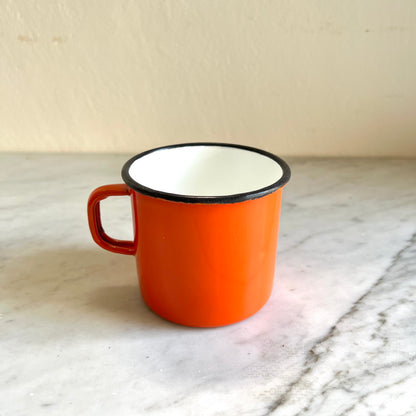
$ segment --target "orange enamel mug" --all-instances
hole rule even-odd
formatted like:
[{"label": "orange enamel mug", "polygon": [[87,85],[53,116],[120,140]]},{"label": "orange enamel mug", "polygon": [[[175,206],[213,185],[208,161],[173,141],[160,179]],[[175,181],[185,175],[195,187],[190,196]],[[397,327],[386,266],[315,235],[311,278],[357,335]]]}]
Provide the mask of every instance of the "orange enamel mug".
[{"label": "orange enamel mug", "polygon": [[[179,324],[197,327],[213,327],[231,324],[249,317],[261,309],[271,295],[275,268],[282,189],[290,177],[290,169],[282,159],[266,151],[241,145],[218,143],[187,143],[157,148],[139,154],[127,161],[122,170],[122,177],[125,183],[101,186],[91,193],[88,203],[88,219],[92,237],[98,245],[107,250],[136,257],[138,275],[142,296],[149,308],[162,317]],[[108,196],[130,195],[132,201],[134,241],[116,240],[107,235],[103,229],[100,217],[100,202]]]}]

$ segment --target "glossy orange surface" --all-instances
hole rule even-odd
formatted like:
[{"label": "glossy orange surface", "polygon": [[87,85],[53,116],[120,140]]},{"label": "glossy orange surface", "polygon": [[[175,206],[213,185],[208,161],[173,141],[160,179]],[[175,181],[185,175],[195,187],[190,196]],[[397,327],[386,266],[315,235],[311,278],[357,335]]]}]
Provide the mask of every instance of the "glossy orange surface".
[{"label": "glossy orange surface", "polygon": [[[142,296],[149,307],[160,316],[177,323],[190,326],[207,327],[226,325],[245,319],[259,310],[269,298],[272,288],[274,276],[282,188],[261,198],[228,204],[211,204],[175,202],[144,195],[131,190],[124,184],[98,188],[91,196],[89,203],[89,223],[94,240],[102,247],[111,251],[135,255]],[[111,195],[125,195],[130,193],[132,197],[135,242],[114,240],[104,233],[99,218],[99,200]]]},{"label": "glossy orange surface", "polygon": [[100,201],[110,196],[122,196],[129,195],[133,192],[124,184],[113,184],[99,187],[92,192],[88,201],[88,219],[90,231],[93,238],[96,243],[103,248],[109,251],[124,254],[128,254],[132,255],[137,252],[134,242],[114,239],[106,234],[102,226],[100,214]]}]

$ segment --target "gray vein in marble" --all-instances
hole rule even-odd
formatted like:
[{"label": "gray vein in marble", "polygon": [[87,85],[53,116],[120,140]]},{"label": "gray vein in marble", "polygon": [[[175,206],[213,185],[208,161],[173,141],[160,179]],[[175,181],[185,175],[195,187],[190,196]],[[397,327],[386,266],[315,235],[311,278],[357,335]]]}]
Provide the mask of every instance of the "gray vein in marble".
[{"label": "gray vein in marble", "polygon": [[[353,315],[359,313],[369,305],[364,304],[371,295],[377,301],[382,301],[379,294],[389,294],[385,289],[375,293],[383,285],[389,290],[393,282],[397,283],[399,288],[394,290],[402,292],[409,288],[409,295],[404,297],[393,297],[390,301],[395,302],[386,308],[384,303],[382,310],[377,312],[377,321],[361,326],[354,326],[356,331],[372,331],[371,336],[372,340],[378,339],[382,340],[382,345],[376,349],[375,354],[383,353],[382,349],[388,345],[390,335],[381,330],[387,325],[392,310],[400,305],[407,304],[414,309],[411,323],[416,322],[416,311],[414,307],[416,296],[416,232],[411,238],[406,244],[393,258],[390,264],[385,271],[373,285],[352,304],[349,310],[343,314],[324,336],[317,340],[308,352],[303,369],[296,380],[290,383],[286,391],[270,405],[265,415],[278,414],[284,414],[283,406],[292,400],[296,395],[295,390],[301,388],[303,380],[314,372],[320,361],[330,361],[331,348],[335,348],[340,342],[337,338],[342,340],[349,328],[349,320],[353,319]],[[319,389],[314,388],[305,404],[296,399],[296,407],[301,409],[295,413],[288,413],[294,416],[313,414],[318,414],[321,410],[320,406],[311,413],[311,406],[337,389],[343,390],[347,393],[355,393],[351,405],[343,409],[339,414],[350,415],[370,396],[406,382],[411,382],[416,386],[416,378],[414,361],[416,357],[416,339],[414,335],[412,350],[401,354],[405,359],[398,361],[392,361],[386,364],[378,366],[372,366],[371,370],[376,374],[381,370],[389,369],[406,368],[408,372],[406,376],[392,382],[388,382],[375,389],[369,389],[362,385],[364,393],[351,390],[341,384],[344,383],[360,385],[365,375],[361,374],[352,378],[345,377],[348,373],[338,370],[335,374],[336,384],[333,378]],[[405,281],[406,286],[400,281],[409,271],[402,272],[408,264],[411,268],[413,280]],[[404,254],[408,254],[410,262],[403,259]],[[409,325],[408,329],[416,333],[414,326]],[[360,409],[360,414],[365,410],[371,411],[371,409]],[[416,405],[414,404],[412,410],[416,412]],[[409,397],[415,390],[411,389]],[[369,371],[367,367],[364,371]]]}]

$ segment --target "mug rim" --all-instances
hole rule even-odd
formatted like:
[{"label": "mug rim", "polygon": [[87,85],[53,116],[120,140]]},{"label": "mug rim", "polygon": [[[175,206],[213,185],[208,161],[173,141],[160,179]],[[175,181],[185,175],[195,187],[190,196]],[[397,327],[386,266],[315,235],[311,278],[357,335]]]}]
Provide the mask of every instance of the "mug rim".
[{"label": "mug rim", "polygon": [[[289,180],[291,176],[291,172],[289,166],[284,160],[270,152],[254,147],[239,144],[215,142],[191,142],[189,143],[182,143],[163,146],[155,148],[139,153],[128,160],[124,165],[121,172],[122,178],[128,187],[144,195],[176,202],[208,204],[223,204],[241,202],[259,198],[274,192],[284,186]],[[192,146],[206,146],[229,147],[245,150],[257,153],[267,157],[275,161],[282,168],[282,176],[275,182],[265,187],[246,192],[215,196],[197,196],[166,192],[147,187],[134,180],[131,176],[129,172],[130,167],[136,160],[156,151],[181,147],[190,147]]]}]

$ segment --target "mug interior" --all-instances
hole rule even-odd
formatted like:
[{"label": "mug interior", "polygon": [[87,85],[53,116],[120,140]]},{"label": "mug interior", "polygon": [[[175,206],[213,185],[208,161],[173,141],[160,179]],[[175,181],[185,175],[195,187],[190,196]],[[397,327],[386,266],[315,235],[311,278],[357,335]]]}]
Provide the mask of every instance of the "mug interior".
[{"label": "mug interior", "polygon": [[161,148],[138,155],[128,168],[128,176],[139,185],[158,192],[199,197],[213,197],[249,193],[273,185],[283,177],[284,172],[276,157],[272,158],[266,153],[253,148],[238,147],[232,145],[210,144],[195,144]]}]

